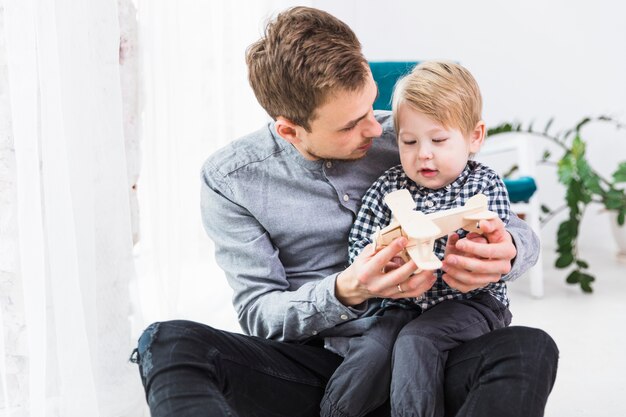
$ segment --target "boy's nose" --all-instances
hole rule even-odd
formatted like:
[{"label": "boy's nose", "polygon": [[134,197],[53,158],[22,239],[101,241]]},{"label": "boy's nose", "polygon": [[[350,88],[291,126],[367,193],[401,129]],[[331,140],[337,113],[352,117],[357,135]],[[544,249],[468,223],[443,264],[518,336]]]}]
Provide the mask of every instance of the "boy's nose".
[{"label": "boy's nose", "polygon": [[431,159],[433,158],[433,154],[431,149],[427,146],[421,146],[419,150],[418,155],[420,159]]}]

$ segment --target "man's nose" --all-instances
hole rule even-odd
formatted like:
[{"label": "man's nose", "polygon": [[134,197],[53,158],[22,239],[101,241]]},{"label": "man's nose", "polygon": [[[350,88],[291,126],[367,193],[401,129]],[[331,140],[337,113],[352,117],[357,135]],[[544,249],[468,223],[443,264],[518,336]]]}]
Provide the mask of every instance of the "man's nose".
[{"label": "man's nose", "polygon": [[373,111],[371,111],[366,120],[367,124],[364,128],[363,133],[364,136],[370,138],[374,138],[378,137],[382,135],[382,126],[377,120],[374,115]]}]

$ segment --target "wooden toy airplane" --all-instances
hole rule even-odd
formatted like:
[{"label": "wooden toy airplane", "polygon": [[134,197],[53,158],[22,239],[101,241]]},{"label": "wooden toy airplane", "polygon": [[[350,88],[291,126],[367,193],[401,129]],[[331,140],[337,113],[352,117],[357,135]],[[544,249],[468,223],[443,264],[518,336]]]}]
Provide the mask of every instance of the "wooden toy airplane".
[{"label": "wooden toy airplane", "polygon": [[478,194],[470,198],[464,206],[427,214],[414,210],[415,203],[409,191],[404,189],[392,192],[385,196],[384,200],[393,213],[392,223],[382,230],[378,230],[371,236],[377,250],[388,245],[396,238],[403,236],[408,238],[408,243],[404,251],[400,254],[405,262],[409,261],[408,255],[416,264],[419,270],[434,270],[440,268],[442,263],[433,252],[435,240],[459,229],[464,229],[471,232],[482,233],[478,227],[478,221],[485,219],[491,219],[497,217],[496,213],[488,210],[488,200],[484,194]]}]

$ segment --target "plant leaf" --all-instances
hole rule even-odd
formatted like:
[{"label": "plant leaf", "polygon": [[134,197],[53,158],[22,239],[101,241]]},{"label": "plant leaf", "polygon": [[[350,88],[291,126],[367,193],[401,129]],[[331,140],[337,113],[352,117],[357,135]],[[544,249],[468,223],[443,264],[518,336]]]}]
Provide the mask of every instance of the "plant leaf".
[{"label": "plant leaf", "polygon": [[578,234],[578,228],[579,222],[575,219],[570,218],[570,219],[563,221],[559,226],[557,233],[557,241],[559,244],[559,246],[563,246],[570,245],[576,238]]},{"label": "plant leaf", "polygon": [[[588,161],[582,157],[577,160],[576,167],[577,172],[578,176],[582,181],[584,185],[585,194],[595,193],[598,194],[603,194],[604,190],[602,188],[600,184],[600,178],[593,170],[589,165]],[[591,201],[591,195],[587,198]]]},{"label": "plant leaf", "polygon": [[589,199],[585,194],[581,185],[578,181],[571,180],[566,191],[566,201],[568,206],[570,210],[570,217],[577,217],[580,211],[579,208],[578,203],[581,202],[585,204],[590,201],[584,201]]},{"label": "plant leaf", "polygon": [[567,267],[572,264],[572,263],[574,259],[572,253],[564,253],[556,260],[555,265],[556,268],[562,269]]},{"label": "plant leaf", "polygon": [[585,142],[584,142],[579,134],[577,134],[572,142],[571,151],[574,158],[578,159],[583,157],[585,153]]},{"label": "plant leaf", "polygon": [[511,132],[516,131],[521,131],[521,124],[518,122],[506,122],[501,124],[494,127],[488,129],[487,136],[491,136],[503,133]]},{"label": "plant leaf", "polygon": [[581,268],[587,269],[589,267],[588,263],[580,259],[576,261],[576,264]]},{"label": "plant leaf", "polygon": [[542,162],[543,162],[547,161],[550,157],[551,156],[551,152],[548,150],[544,150],[542,157]]},{"label": "plant leaf", "polygon": [[580,282],[580,273],[578,270],[574,270],[567,276],[566,281],[567,283],[571,284],[575,284]]},{"label": "plant leaf", "polygon": [[562,158],[558,163],[558,167],[557,171],[559,182],[565,185],[569,184],[573,177],[574,166],[571,158],[567,155]]},{"label": "plant leaf", "polygon": [[557,234],[557,240],[560,244],[561,240],[567,241],[571,241],[572,235],[572,231],[571,222],[570,220],[566,220],[562,222],[561,222],[558,229]]},{"label": "plant leaf", "polygon": [[547,123],[545,127],[543,132],[544,134],[548,134],[548,132],[554,120],[554,118],[550,118]]},{"label": "plant leaf", "polygon": [[514,164],[509,170],[502,174],[502,178],[507,178],[507,179],[512,176],[515,172],[519,170],[519,166],[516,164]]},{"label": "plant leaf", "polygon": [[559,236],[557,240],[557,250],[556,248],[557,253],[562,254],[567,253],[571,253],[573,249],[572,243],[572,239],[573,237],[569,234],[563,236]]},{"label": "plant leaf", "polygon": [[593,290],[591,286],[591,282],[595,281],[595,277],[589,274],[584,273],[580,273],[579,276],[579,280],[581,288],[584,292],[589,293],[593,292]]},{"label": "plant leaf", "polygon": [[624,191],[615,189],[610,189],[606,194],[606,198],[604,199],[604,203],[607,209],[612,210],[618,210],[626,208],[626,195]]},{"label": "plant leaf", "polygon": [[575,130],[577,132],[581,131],[580,130],[583,126],[591,121],[591,118],[589,117],[585,117],[576,125]]},{"label": "plant leaf", "polygon": [[613,181],[617,183],[626,182],[626,162],[621,162],[618,166],[617,170],[613,174]]}]

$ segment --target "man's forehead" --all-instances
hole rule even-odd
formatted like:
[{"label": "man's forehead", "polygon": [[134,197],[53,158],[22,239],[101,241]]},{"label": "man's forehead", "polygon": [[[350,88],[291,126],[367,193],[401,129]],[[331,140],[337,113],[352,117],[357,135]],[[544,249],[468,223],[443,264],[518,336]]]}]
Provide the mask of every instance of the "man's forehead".
[{"label": "man's forehead", "polygon": [[323,124],[328,128],[341,128],[349,126],[352,123],[356,123],[370,112],[373,104],[378,94],[378,88],[371,78],[363,85],[363,87],[355,91],[341,90],[329,94],[325,102],[314,111],[311,120],[311,124]]}]

